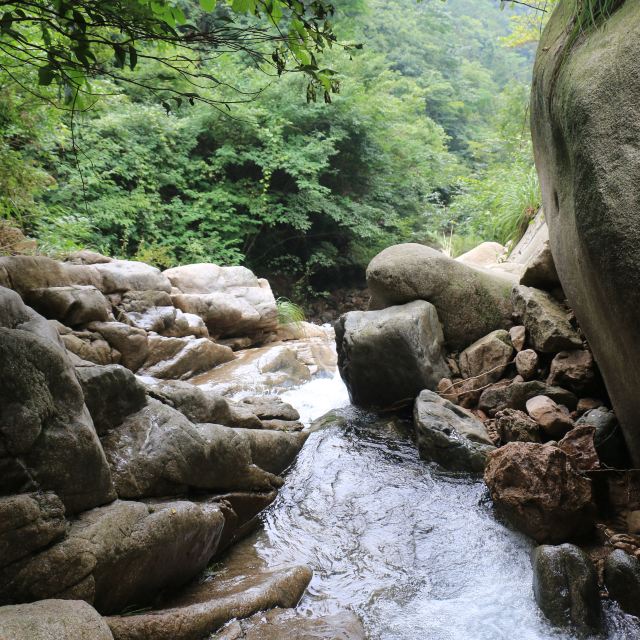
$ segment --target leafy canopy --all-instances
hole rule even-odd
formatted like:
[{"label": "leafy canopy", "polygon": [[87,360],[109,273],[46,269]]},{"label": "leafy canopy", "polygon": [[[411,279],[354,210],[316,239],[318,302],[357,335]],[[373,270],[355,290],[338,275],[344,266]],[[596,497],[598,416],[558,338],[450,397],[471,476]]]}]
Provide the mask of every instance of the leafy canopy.
[{"label": "leafy canopy", "polygon": [[[167,110],[171,108],[171,100],[179,106],[183,100],[218,102],[206,89],[220,87],[223,82],[211,69],[202,67],[206,61],[229,52],[242,53],[259,64],[268,65],[278,76],[288,70],[304,73],[308,77],[307,95],[312,101],[320,90],[326,101],[338,89],[333,70],[320,66],[317,55],[337,42],[330,20],[335,8],[326,0],[220,0],[199,0],[199,4],[183,0],[30,0],[21,2],[0,1],[0,71],[17,80],[19,67],[27,65],[35,70],[39,87],[57,86],[65,103],[75,106],[94,93],[89,80],[99,77],[145,86],[163,100]],[[132,73],[144,59],[159,61],[162,67],[154,77],[144,79]],[[180,75],[185,86],[176,89],[172,81],[175,73]],[[169,71],[167,79],[161,71]]]}]

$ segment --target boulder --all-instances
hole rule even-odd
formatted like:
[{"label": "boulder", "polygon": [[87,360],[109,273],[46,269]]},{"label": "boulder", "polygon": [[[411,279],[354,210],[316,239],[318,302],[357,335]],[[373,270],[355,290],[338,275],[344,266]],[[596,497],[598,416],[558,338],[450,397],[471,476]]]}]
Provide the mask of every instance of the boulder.
[{"label": "boulder", "polygon": [[416,432],[418,446],[421,458],[435,461],[448,470],[459,471],[483,472],[486,462],[487,454],[495,448],[483,424],[469,412],[428,390],[423,390],[415,401],[414,410],[414,425]]},{"label": "boulder", "polygon": [[103,446],[111,466],[118,495],[124,498],[177,495],[189,488],[213,490],[270,490],[283,484],[278,475],[291,464],[306,439],[306,435],[230,428],[214,424],[193,424],[177,411],[155,400],[149,400],[148,405],[137,413],[130,416],[117,428],[110,431],[103,439]]},{"label": "boulder", "polygon": [[502,245],[496,242],[484,242],[456,258],[457,261],[472,267],[489,267],[498,263],[500,259],[506,254],[507,249]]},{"label": "boulder", "polygon": [[483,387],[493,382],[500,380],[511,360],[513,350],[508,331],[502,330],[497,330],[478,340],[468,347],[460,354],[459,361],[460,368],[463,378],[474,378],[476,388]]},{"label": "boulder", "polygon": [[607,28],[587,29],[575,42],[570,40],[574,3],[560,3],[546,29],[538,50],[534,76],[531,107],[534,150],[550,232],[552,250],[565,293],[588,340],[609,392],[636,466],[640,466],[640,393],[639,343],[636,334],[640,321],[640,193],[636,187],[640,158],[635,142],[640,136],[640,125],[635,106],[640,98],[640,86],[636,61],[640,52],[640,5],[627,1],[615,3],[615,10],[601,20]]},{"label": "boulder", "polygon": [[74,600],[61,600],[51,599],[28,604],[0,607],[0,638],[8,640],[114,640],[110,629],[98,612],[85,602]]},{"label": "boulder", "polygon": [[38,491],[54,491],[61,499],[68,513],[75,513],[113,500],[115,496],[108,465],[84,401],[83,394],[74,370],[65,353],[57,343],[27,331],[0,328],[0,405],[0,495]]},{"label": "boulder", "polygon": [[595,428],[587,425],[573,427],[558,443],[558,447],[564,451],[571,459],[573,466],[579,471],[591,471],[599,469],[600,465],[594,442]]},{"label": "boulder", "polygon": [[118,612],[127,606],[147,604],[161,590],[180,586],[204,569],[218,548],[224,524],[224,518],[218,504],[177,501],[143,503],[139,502],[117,501],[110,505],[84,512],[73,522],[65,539],[36,555],[11,565],[0,571],[0,601],[5,602],[57,597],[82,599],[92,604],[103,614]]},{"label": "boulder", "polygon": [[514,526],[540,543],[560,542],[577,535],[586,535],[594,524],[594,510],[591,481],[575,470],[568,455],[555,446],[520,442],[512,442],[490,453],[484,476],[495,505]]},{"label": "boulder", "polygon": [[174,305],[185,313],[192,313],[202,317],[212,336],[219,337],[251,336],[258,340],[277,328],[277,310],[274,297],[267,281],[256,277],[252,272],[244,267],[222,267],[212,264],[194,264],[170,269],[164,273],[178,292],[172,296]]},{"label": "boulder", "polygon": [[568,412],[561,407],[549,397],[540,394],[526,401],[526,408],[528,413],[538,424],[549,439],[557,440],[563,437],[569,430],[573,428],[574,424]]},{"label": "boulder", "polygon": [[12,289],[23,295],[34,289],[43,289],[52,287],[69,286],[74,283],[72,282],[66,265],[45,256],[9,256],[0,258],[0,285],[7,288]]},{"label": "boulder", "polygon": [[38,312],[47,318],[55,319],[68,326],[75,326],[95,321],[106,321],[109,317],[111,310],[110,304],[99,290],[93,286],[73,285],[67,286],[34,289],[25,294],[25,301]]},{"label": "boulder", "polygon": [[522,351],[524,347],[526,338],[526,328],[522,325],[518,325],[513,327],[509,331],[509,335],[513,346],[516,350],[518,352]]},{"label": "boulder", "polygon": [[220,576],[189,588],[179,596],[167,602],[163,608],[140,614],[127,616],[114,616],[106,619],[116,640],[201,640],[233,619],[248,617],[257,612],[276,607],[294,607],[300,599],[312,577],[312,571],[304,566],[293,566],[263,571],[258,573],[238,576],[233,575],[226,579]]},{"label": "boulder", "polygon": [[423,388],[434,389],[442,378],[450,375],[444,359],[444,339],[435,306],[421,299],[404,305],[391,307],[380,311],[353,311],[341,316],[336,326],[336,339],[338,351],[338,366],[354,404],[370,407],[387,407],[399,402],[411,402]]},{"label": "boulder", "polygon": [[496,413],[495,420],[495,427],[502,443],[513,442],[528,442],[541,443],[541,433],[539,425],[525,413],[521,411],[512,409],[505,409]]},{"label": "boulder", "polygon": [[512,295],[513,309],[526,328],[528,338],[532,348],[543,353],[556,353],[563,350],[578,349],[582,347],[582,342],[579,336],[569,321],[567,311],[549,294],[540,290],[520,285],[513,288]]},{"label": "boulder", "polygon": [[623,611],[633,616],[640,617],[640,560],[620,549],[616,549],[606,558],[604,566],[604,582],[611,598],[618,602]]},{"label": "boulder", "polygon": [[597,573],[589,557],[579,548],[570,544],[564,544],[557,546],[542,545],[536,548],[532,555],[533,573],[533,589],[536,602],[544,614],[555,626],[571,626],[584,633],[591,633],[600,629],[601,623],[601,611]]},{"label": "boulder", "polygon": [[531,223],[523,237],[514,248],[509,257],[509,261],[523,266],[523,272],[519,282],[524,285],[546,290],[551,290],[559,286],[559,279],[551,251],[549,240],[549,231],[544,217],[544,213],[541,208]]},{"label": "boulder", "polygon": [[604,465],[619,469],[626,469],[632,466],[624,436],[614,413],[603,407],[588,411],[576,421],[576,426],[588,425],[595,428],[594,443],[599,458]]},{"label": "boulder", "polygon": [[[518,373],[525,380],[529,380],[535,377],[537,373],[539,360],[537,353],[531,349],[527,349],[519,352],[516,356],[515,362]],[[548,384],[552,384],[549,381]]]},{"label": "boulder", "polygon": [[294,407],[275,396],[253,396],[244,398],[239,402],[253,412],[256,416],[262,420],[272,420],[276,419],[288,421],[296,421],[300,419],[300,414]]},{"label": "boulder", "polygon": [[499,383],[490,387],[483,391],[479,401],[479,408],[490,416],[494,416],[499,411],[509,408],[521,410],[526,410],[526,401],[536,396],[543,395],[571,409],[576,408],[577,400],[575,395],[570,392],[558,387],[551,387],[537,380],[526,382],[519,382],[515,380],[510,384],[503,384]]},{"label": "boulder", "polygon": [[549,376],[546,383],[553,386],[560,386],[568,389],[579,395],[584,395],[593,392],[596,388],[596,375],[593,357],[588,350],[575,350],[571,351],[562,351],[555,356],[551,364]]},{"label": "boulder", "polygon": [[52,324],[39,314],[29,307],[25,305],[18,293],[6,288],[0,286],[0,327],[4,327],[8,329],[18,329],[31,333],[47,340],[59,349],[63,350],[63,344],[60,338],[57,330]]},{"label": "boulder", "polygon": [[118,351],[121,355],[121,364],[134,372],[138,370],[143,364],[147,358],[149,349],[147,332],[141,329],[135,328],[125,323],[117,322],[93,322],[88,325],[88,329],[101,335],[111,348]]},{"label": "boulder", "polygon": [[85,265],[89,265],[112,262],[113,258],[101,254],[91,250],[83,249],[68,254],[64,257],[64,261],[72,264]]},{"label": "boulder", "polygon": [[47,546],[52,542],[65,536],[66,526],[64,506],[58,496],[51,492],[21,494],[0,498],[0,567],[6,566]]},{"label": "boulder", "polygon": [[81,360],[100,365],[106,365],[120,362],[121,358],[120,352],[112,348],[110,344],[101,338],[102,335],[88,331],[75,331],[61,334],[61,339],[67,350],[76,356]]},{"label": "boulder", "polygon": [[110,429],[121,424],[127,416],[140,410],[146,403],[146,396],[144,387],[139,383],[131,371],[119,365],[99,366],[76,366],[76,375],[81,385],[86,405],[92,418],[96,430],[99,435],[103,435]]},{"label": "boulder", "polygon": [[353,612],[347,611],[320,616],[311,616],[291,610],[275,609],[258,613],[246,619],[232,622],[217,634],[212,636],[212,640],[366,640],[367,636],[360,620]]},{"label": "boulder", "polygon": [[180,337],[193,336],[197,338],[209,338],[209,332],[206,325],[201,317],[190,313],[184,313],[179,309],[175,309],[175,320],[173,324],[170,328],[163,330],[162,334],[168,337]]},{"label": "boulder", "polygon": [[165,337],[153,334],[148,337],[148,354],[143,366],[139,371],[140,374],[157,378],[186,379],[208,370],[222,363],[232,361],[235,357],[232,350],[228,347],[218,344],[207,338],[181,338]]},{"label": "boulder", "polygon": [[447,346],[452,350],[462,349],[494,330],[507,328],[511,325],[512,305],[510,299],[512,279],[503,275],[470,267],[426,246],[410,243],[389,247],[376,256],[367,267],[367,281],[371,296],[370,309],[379,309],[395,305],[400,305],[417,300],[426,300],[435,306],[442,325]]},{"label": "boulder", "polygon": [[176,409],[192,422],[199,423],[214,423],[230,427],[249,428],[262,428],[261,421],[250,409],[230,401],[216,392],[196,386],[188,382],[173,380],[162,380],[146,384],[147,391],[152,397]]},{"label": "boulder", "polygon": [[158,269],[142,262],[123,260],[112,260],[106,263],[95,263],[92,268],[98,272],[101,279],[100,290],[107,294],[131,291],[158,291],[171,292],[171,284],[164,274]]}]

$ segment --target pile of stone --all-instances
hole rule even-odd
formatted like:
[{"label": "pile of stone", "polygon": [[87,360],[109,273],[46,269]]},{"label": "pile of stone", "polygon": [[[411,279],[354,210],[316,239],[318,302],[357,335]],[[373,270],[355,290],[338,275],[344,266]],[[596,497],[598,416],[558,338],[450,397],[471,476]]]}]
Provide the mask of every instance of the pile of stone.
[{"label": "pile of stone", "polygon": [[[506,263],[497,261],[501,254],[497,247],[484,245],[455,261],[426,246],[411,244],[394,246],[383,251],[370,264],[366,273],[371,294],[370,310],[347,313],[338,321],[336,330],[340,371],[355,403],[376,410],[396,410],[413,405],[415,436],[421,457],[452,471],[482,472],[496,508],[514,526],[540,543],[596,542],[597,524],[613,532],[605,542],[610,553],[617,534],[634,551],[640,541],[626,524],[629,518],[634,521],[636,507],[628,501],[613,503],[622,478],[628,482],[631,463],[625,440],[591,350],[564,298],[550,252],[546,225],[540,215],[521,244]],[[599,614],[583,617],[585,627],[598,626]],[[595,601],[599,606],[597,573],[583,557],[595,577]],[[539,580],[553,591],[561,582]],[[566,581],[570,565],[568,561],[561,565]],[[569,622],[580,622],[578,613]]]},{"label": "pile of stone", "polygon": [[[173,591],[200,575],[210,562],[256,525],[257,514],[273,500],[288,468],[305,442],[297,410],[276,399],[247,397],[236,403],[182,380],[236,356],[230,347],[264,342],[276,326],[276,309],[270,289],[244,268],[197,264],[161,272],[147,265],[82,252],[65,263],[42,257],[14,256],[0,260],[0,402],[0,606],[0,636],[17,639],[187,639],[204,637],[230,621],[271,607],[294,607],[312,577],[308,567],[282,567],[193,583],[177,597]],[[144,610],[138,615],[121,615],[132,609]]]}]

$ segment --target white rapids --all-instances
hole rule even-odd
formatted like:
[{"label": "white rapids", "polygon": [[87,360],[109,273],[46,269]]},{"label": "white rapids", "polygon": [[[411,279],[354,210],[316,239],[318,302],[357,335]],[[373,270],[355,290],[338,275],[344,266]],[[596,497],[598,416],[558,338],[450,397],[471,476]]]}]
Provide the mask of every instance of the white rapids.
[{"label": "white rapids", "polygon": [[[407,428],[391,420],[382,421],[349,406],[342,411],[346,419],[311,434],[278,497],[263,516],[264,525],[252,539],[256,554],[269,565],[306,562],[314,571],[314,578],[299,607],[310,614],[321,614],[349,607],[361,617],[371,640],[574,640],[572,633],[554,630],[537,609],[532,592],[532,572],[529,558],[532,543],[495,518],[483,481],[465,474],[452,474],[420,460]],[[317,379],[284,394],[283,399],[297,408],[306,424],[333,408],[349,405],[345,387],[337,376]],[[639,620],[622,614],[613,604],[606,604],[606,638],[613,640],[640,638]]]}]

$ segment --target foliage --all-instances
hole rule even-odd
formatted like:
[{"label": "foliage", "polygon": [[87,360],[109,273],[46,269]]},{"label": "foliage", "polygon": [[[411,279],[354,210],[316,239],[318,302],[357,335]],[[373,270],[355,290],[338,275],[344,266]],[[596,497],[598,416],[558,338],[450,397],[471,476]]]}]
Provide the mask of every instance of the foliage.
[{"label": "foliage", "polygon": [[[13,79],[2,76],[5,90],[0,98],[1,138],[12,160],[0,159],[4,173],[0,187],[0,211],[38,239],[41,249],[56,253],[87,246],[111,255],[139,259],[162,267],[200,261],[246,265],[265,277],[282,276],[281,290],[296,300],[315,295],[360,273],[372,256],[387,245],[408,240],[439,245],[447,238],[455,255],[483,239],[507,238],[511,217],[522,214],[532,164],[523,111],[532,49],[505,48],[498,41],[509,33],[509,17],[490,1],[480,13],[475,0],[424,0],[344,0],[329,26],[338,41],[366,42],[362,52],[326,47],[319,68],[339,69],[341,90],[330,105],[303,100],[308,83],[304,72],[285,74],[277,82],[265,83],[264,59],[235,49],[202,55],[197,72],[216,79],[198,89],[200,101],[172,101],[168,110],[158,100],[190,93],[193,78],[164,63],[174,43],[137,40],[134,70],[117,66],[113,47],[95,50],[101,66],[91,81],[91,90],[104,96],[90,110],[62,113],[44,102],[35,110],[29,88],[37,86],[38,69],[25,65],[16,70],[0,45],[0,68],[12,68]],[[233,18],[232,28],[254,28],[256,17],[236,15],[224,0],[209,17],[197,9],[207,28],[218,28],[224,15]],[[37,91],[56,103],[58,75]],[[181,2],[188,23],[194,3]],[[214,108],[221,103],[230,105],[230,111]],[[187,33],[179,23],[174,28],[178,34]]]},{"label": "foliage", "polygon": [[[319,89],[329,101],[330,93],[338,90],[333,71],[318,64],[317,55],[336,42],[330,20],[334,10],[332,5],[322,0],[305,3],[300,0],[222,0],[218,7],[216,0],[152,0],[31,0],[15,2],[1,2],[0,30],[1,72],[15,79],[19,66],[31,66],[37,73],[37,85],[26,85],[30,91],[57,84],[65,103],[75,107],[97,94],[88,80],[107,77],[125,83],[142,84],[160,98],[168,110],[172,99],[178,107],[184,100],[203,100],[213,105],[220,101],[203,89],[221,88],[221,82],[215,73],[203,66],[206,61],[228,51],[245,55],[264,65],[269,64],[278,75],[289,69],[304,73],[310,79],[306,95],[313,100]],[[143,80],[131,74],[143,60],[154,60],[160,63],[156,74]],[[187,86],[184,90],[176,87],[161,71],[178,72]]]},{"label": "foliage", "polygon": [[459,232],[482,236],[486,240],[496,241],[503,244],[516,242],[524,233],[528,224],[541,205],[541,198],[537,175],[533,164],[528,123],[528,87],[524,85],[515,85],[506,89],[501,95],[501,105],[495,116],[492,129],[494,136],[484,140],[477,150],[478,158],[483,161],[478,172],[460,181],[460,192],[454,199],[448,211],[451,223]]},{"label": "foliage", "polygon": [[278,315],[278,323],[282,325],[287,324],[296,324],[306,321],[305,311],[298,305],[292,302],[288,298],[282,297],[276,298],[276,303]]}]

